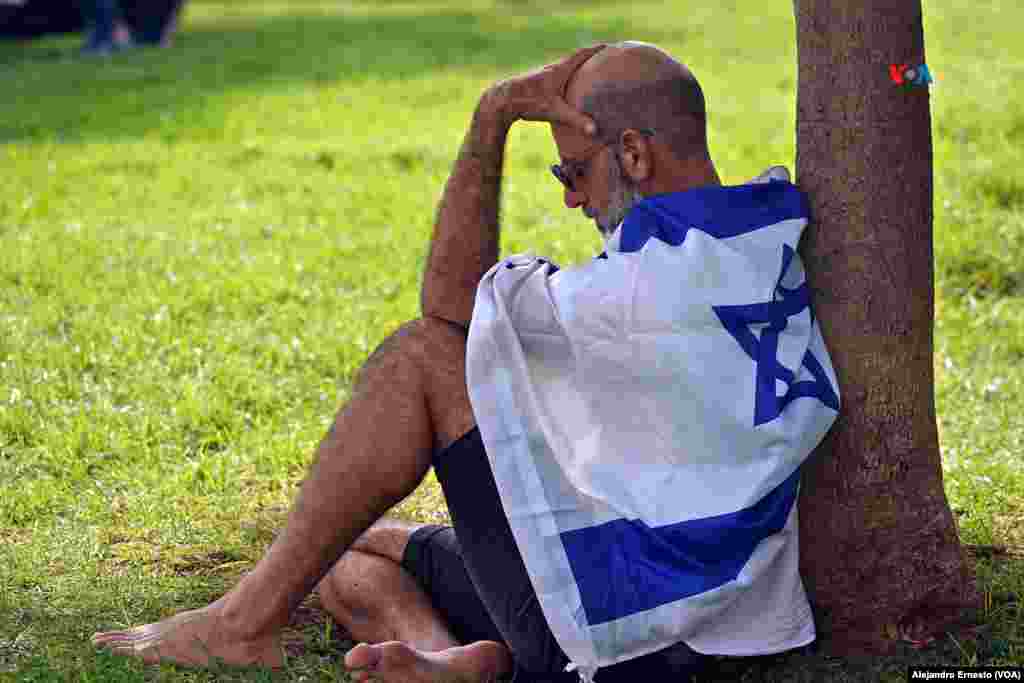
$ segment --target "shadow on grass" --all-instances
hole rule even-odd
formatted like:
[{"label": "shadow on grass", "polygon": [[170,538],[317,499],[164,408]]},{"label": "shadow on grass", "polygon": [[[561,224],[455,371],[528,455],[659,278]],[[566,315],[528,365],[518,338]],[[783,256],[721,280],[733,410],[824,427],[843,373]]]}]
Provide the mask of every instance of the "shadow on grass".
[{"label": "shadow on grass", "polygon": [[898,654],[882,657],[863,656],[845,657],[833,657],[825,655],[811,647],[776,655],[744,658],[717,658],[696,680],[702,683],[818,683],[822,682],[845,683],[905,681],[908,666],[947,665],[960,661],[959,653],[953,642],[947,641],[917,651],[907,646]]},{"label": "shadow on grass", "polygon": [[969,620],[960,630],[936,636],[930,643],[899,642],[893,654],[885,656],[832,657],[823,653],[817,644],[777,655],[745,658],[717,658],[699,679],[702,683],[808,683],[826,681],[838,683],[873,682],[894,683],[906,681],[908,666],[994,666],[1019,665],[1014,656],[1024,648],[1024,600],[1021,589],[1024,584],[1024,550],[992,546],[965,546],[969,555],[975,562],[979,587],[989,602],[972,625]]},{"label": "shadow on grass", "polygon": [[480,13],[450,10],[407,12],[387,10],[375,14],[309,13],[308,5],[281,17],[229,12],[214,22],[200,21],[185,26],[173,48],[130,51],[104,59],[77,59],[78,40],[74,35],[48,39],[36,43],[0,44],[0,80],[6,84],[6,114],[0,122],[0,143],[28,140],[67,142],[132,139],[157,131],[176,138],[183,126],[220,131],[228,104],[221,96],[237,92],[325,88],[343,84],[386,83],[468,69],[502,78],[531,69],[595,42],[636,38],[655,42],[659,36],[633,34],[625,17],[596,22],[545,16],[526,4],[519,11]]}]

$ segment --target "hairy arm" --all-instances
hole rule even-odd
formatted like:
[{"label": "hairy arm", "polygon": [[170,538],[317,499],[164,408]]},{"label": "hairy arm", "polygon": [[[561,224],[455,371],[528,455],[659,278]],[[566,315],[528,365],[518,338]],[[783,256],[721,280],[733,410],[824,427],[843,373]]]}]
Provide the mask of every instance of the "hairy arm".
[{"label": "hairy arm", "polygon": [[477,107],[454,168],[448,180],[440,203],[426,266],[421,293],[422,316],[443,319],[468,330],[472,315],[477,286],[484,275],[499,259],[499,207],[504,148],[509,128],[517,120],[556,122],[573,126],[589,135],[595,132],[594,123],[588,116],[569,106],[564,97],[567,81],[581,64],[606,46],[599,44],[577,50],[566,58],[520,76],[503,80],[486,90]]},{"label": "hairy arm", "polygon": [[485,92],[476,109],[453,170],[447,182],[439,205],[421,290],[421,315],[444,319],[468,330],[478,284],[482,277],[499,259],[499,208],[504,149],[510,124],[502,115],[500,89],[492,89]]}]

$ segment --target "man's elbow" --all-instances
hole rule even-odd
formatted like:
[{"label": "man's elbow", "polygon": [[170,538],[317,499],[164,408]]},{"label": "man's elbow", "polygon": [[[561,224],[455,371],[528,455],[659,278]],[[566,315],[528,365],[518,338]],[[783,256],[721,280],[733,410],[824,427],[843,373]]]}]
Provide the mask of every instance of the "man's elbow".
[{"label": "man's elbow", "polygon": [[425,275],[420,294],[421,316],[445,320],[468,331],[475,302],[476,282],[458,282],[445,274],[431,273]]},{"label": "man's elbow", "polygon": [[432,302],[424,300],[421,303],[421,316],[425,318],[432,318],[441,320],[460,329],[463,333],[468,334],[471,317],[471,309],[468,314],[457,310],[457,307],[432,305]]}]

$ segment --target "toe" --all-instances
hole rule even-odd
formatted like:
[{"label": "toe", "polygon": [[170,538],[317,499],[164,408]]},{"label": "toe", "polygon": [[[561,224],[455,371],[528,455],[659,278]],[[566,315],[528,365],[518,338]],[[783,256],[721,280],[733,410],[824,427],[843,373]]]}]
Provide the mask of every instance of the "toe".
[{"label": "toe", "polygon": [[400,680],[405,680],[404,674],[416,670],[418,664],[422,663],[418,652],[406,643],[399,641],[389,641],[373,646],[379,652],[379,658],[375,663],[373,671],[379,672],[379,676],[387,681]]},{"label": "toe", "polygon": [[112,643],[107,646],[107,648],[110,652],[116,655],[123,656],[134,656],[136,653],[136,649],[130,644],[123,644]]},{"label": "toe", "polygon": [[106,634],[98,634],[93,636],[92,641],[93,645],[100,648],[107,648],[130,639],[130,636],[125,634],[111,633]]},{"label": "toe", "polygon": [[345,667],[351,669],[371,669],[381,660],[381,654],[377,648],[366,643],[360,643],[346,654],[345,659]]},{"label": "toe", "polygon": [[103,645],[134,640],[136,636],[132,631],[113,631],[94,634],[92,638],[92,642],[97,645]]}]

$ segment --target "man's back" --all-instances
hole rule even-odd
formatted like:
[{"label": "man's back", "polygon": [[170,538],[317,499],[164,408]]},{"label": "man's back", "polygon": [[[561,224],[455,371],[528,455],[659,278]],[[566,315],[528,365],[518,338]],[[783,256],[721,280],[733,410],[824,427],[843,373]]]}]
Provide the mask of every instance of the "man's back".
[{"label": "man's back", "polygon": [[813,641],[813,621],[798,573],[796,506],[800,465],[834,421],[838,407],[837,381],[813,315],[796,246],[808,218],[805,198],[793,184],[778,180],[763,184],[705,187],[648,197],[634,206],[599,257],[581,266],[561,270],[533,256],[512,256],[493,267],[480,284],[466,352],[470,396],[508,517],[547,618],[569,657],[582,666],[604,665],[657,650],[681,639],[700,653],[737,655],[770,654]]}]

